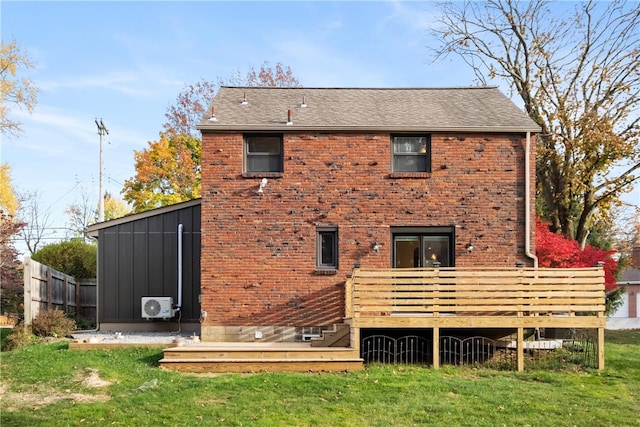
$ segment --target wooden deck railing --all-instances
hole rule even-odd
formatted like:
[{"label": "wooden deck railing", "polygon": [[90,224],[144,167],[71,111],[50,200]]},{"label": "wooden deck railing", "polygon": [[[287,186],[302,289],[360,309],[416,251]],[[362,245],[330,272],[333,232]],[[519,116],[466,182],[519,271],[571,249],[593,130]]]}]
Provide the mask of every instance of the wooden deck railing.
[{"label": "wooden deck railing", "polygon": [[[523,367],[522,346],[524,328],[598,328],[599,367],[604,367],[604,328],[606,323],[605,310],[604,270],[600,267],[576,269],[522,268],[455,268],[421,269],[355,269],[346,283],[345,294],[345,314],[357,332],[361,328],[433,328],[435,347],[440,328],[512,328],[518,332],[518,369]],[[433,354],[439,354],[436,347]]]},{"label": "wooden deck railing", "polygon": [[565,316],[586,315],[603,316],[605,308],[604,274],[602,268],[562,269],[546,269],[521,268],[507,269],[485,268],[481,269],[442,268],[432,269],[356,269],[348,283],[346,295],[347,317],[357,317],[402,314],[413,314],[430,315],[435,317],[456,315],[469,316],[503,316],[518,317],[542,315],[561,315]]}]

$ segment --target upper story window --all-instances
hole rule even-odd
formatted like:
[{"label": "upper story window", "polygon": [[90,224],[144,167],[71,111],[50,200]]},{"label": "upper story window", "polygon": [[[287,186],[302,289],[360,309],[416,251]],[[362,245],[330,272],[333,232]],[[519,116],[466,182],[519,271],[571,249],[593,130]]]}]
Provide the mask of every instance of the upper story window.
[{"label": "upper story window", "polygon": [[392,135],[392,148],[393,158],[392,165],[393,169],[392,172],[431,172],[431,158],[430,135],[424,134],[420,135]]},{"label": "upper story window", "polygon": [[245,172],[249,173],[272,172],[279,173],[283,172],[283,140],[282,135],[244,135]]}]

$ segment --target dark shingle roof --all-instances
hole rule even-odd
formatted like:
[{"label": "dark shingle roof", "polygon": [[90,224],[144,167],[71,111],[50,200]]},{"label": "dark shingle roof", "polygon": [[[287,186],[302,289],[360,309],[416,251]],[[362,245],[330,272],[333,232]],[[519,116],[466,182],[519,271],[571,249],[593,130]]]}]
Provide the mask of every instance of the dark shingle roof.
[{"label": "dark shingle roof", "polygon": [[624,270],[620,276],[620,279],[616,282],[619,284],[624,284],[628,282],[640,283],[640,269],[634,268],[628,268]]},{"label": "dark shingle roof", "polygon": [[[541,129],[510,100],[495,87],[447,88],[281,88],[221,87],[208,111],[198,127],[202,131],[219,130],[264,131],[303,130],[437,131],[524,132],[537,132]],[[292,125],[287,125],[288,109],[292,111]],[[215,108],[215,121],[209,120],[212,110],[211,106]],[[307,107],[301,107],[304,99]],[[242,102],[246,95],[246,105]]]}]

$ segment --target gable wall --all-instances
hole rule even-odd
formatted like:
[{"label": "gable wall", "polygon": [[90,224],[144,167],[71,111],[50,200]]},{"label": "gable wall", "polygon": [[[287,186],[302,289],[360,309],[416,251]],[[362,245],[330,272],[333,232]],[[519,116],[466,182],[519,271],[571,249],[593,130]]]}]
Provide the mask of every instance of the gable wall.
[{"label": "gable wall", "polygon": [[183,292],[181,316],[181,322],[198,324],[200,315],[199,297],[201,249],[200,228],[201,205],[197,205],[161,214],[126,222],[99,230],[98,243],[99,321],[102,330],[109,330],[112,323],[117,330],[124,330],[123,324],[131,324],[130,329],[152,330],[166,328],[173,331],[177,327],[175,323],[161,320],[146,320],[141,317],[141,299],[148,296],[165,297],[172,297],[176,304],[178,300],[177,277],[177,260],[178,224],[183,224]]},{"label": "gable wall", "polygon": [[[263,194],[257,192],[261,178],[243,178],[243,134],[203,133],[202,229],[202,309],[209,313],[202,330],[204,340],[226,339],[215,335],[221,326],[321,326],[339,322],[344,314],[343,283],[356,261],[364,267],[391,268],[391,226],[455,226],[455,261],[457,266],[512,266],[518,261],[529,262],[524,253],[524,157],[525,135],[473,134],[432,134],[432,174],[407,178],[390,178],[390,135],[386,133],[293,133],[284,135],[284,175],[280,178],[269,178]],[[316,227],[320,225],[337,225],[339,229],[339,270],[332,276],[315,271]],[[373,242],[382,243],[379,254],[372,250]],[[470,241],[476,249],[470,253],[465,248]]]}]

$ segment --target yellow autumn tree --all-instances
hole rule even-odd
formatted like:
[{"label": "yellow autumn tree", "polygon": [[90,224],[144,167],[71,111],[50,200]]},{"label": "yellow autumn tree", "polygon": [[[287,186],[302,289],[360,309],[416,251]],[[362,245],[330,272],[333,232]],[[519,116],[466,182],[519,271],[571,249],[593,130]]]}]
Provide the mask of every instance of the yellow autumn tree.
[{"label": "yellow autumn tree", "polygon": [[123,217],[131,213],[131,208],[120,199],[114,198],[108,191],[105,195],[104,201],[105,221],[106,221]]},{"label": "yellow autumn tree", "polygon": [[124,182],[123,198],[132,205],[135,212],[140,212],[200,197],[200,190],[201,174],[200,170],[201,144],[200,140],[188,134],[161,133],[158,141],[149,142],[148,147],[140,151],[134,151],[136,175]]},{"label": "yellow autumn tree", "polygon": [[3,212],[11,216],[15,215],[18,209],[19,204],[12,186],[10,165],[6,163],[2,163],[0,166],[0,212]]},{"label": "yellow autumn tree", "polygon": [[12,40],[11,42],[7,43],[0,41],[0,133],[7,135],[16,135],[22,133],[21,123],[10,118],[9,115],[12,107],[24,108],[31,113],[37,101],[37,88],[29,78],[24,77],[20,77],[20,72],[24,70],[33,68],[33,65],[25,52],[21,50],[16,41]]}]

